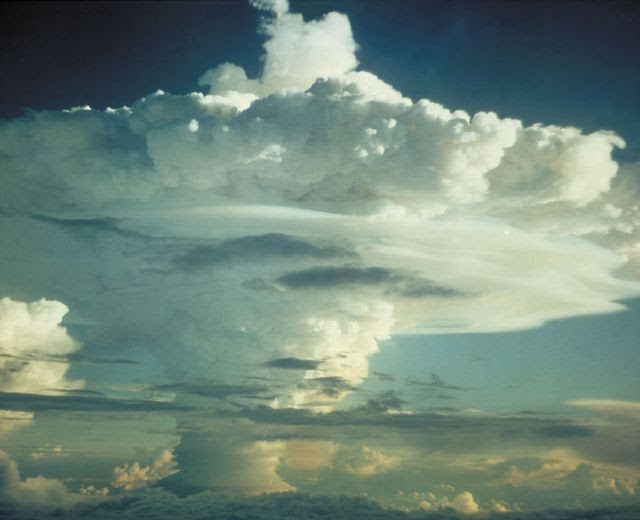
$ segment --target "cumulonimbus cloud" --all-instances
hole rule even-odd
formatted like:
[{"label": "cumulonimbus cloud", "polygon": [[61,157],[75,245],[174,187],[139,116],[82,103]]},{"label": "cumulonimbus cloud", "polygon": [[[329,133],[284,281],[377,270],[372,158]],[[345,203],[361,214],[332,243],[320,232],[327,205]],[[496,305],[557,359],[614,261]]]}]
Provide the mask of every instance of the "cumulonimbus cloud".
[{"label": "cumulonimbus cloud", "polygon": [[[310,23],[287,10],[286,1],[258,4],[267,11],[264,71],[258,79],[248,79],[239,66],[223,65],[202,76],[212,92],[175,95],[158,92],[120,109],[35,112],[0,124],[1,205],[5,227],[1,245],[14,251],[12,259],[3,258],[4,293],[25,298],[52,297],[68,304],[84,320],[95,324],[95,342],[107,344],[132,335],[166,363],[176,380],[223,358],[232,377],[270,358],[323,359],[323,365],[301,377],[336,376],[356,385],[367,376],[367,357],[377,350],[378,342],[401,331],[498,331],[536,326],[550,319],[621,309],[618,300],[638,294],[639,286],[614,274],[632,255],[638,212],[615,183],[618,166],[610,154],[625,142],[610,131],[583,134],[579,129],[540,125],[524,127],[520,121],[482,112],[472,116],[423,99],[414,103],[368,72],[357,70],[356,48],[347,17],[336,12]],[[282,398],[284,403],[318,400],[299,389]],[[595,237],[597,243],[575,239]]]},{"label": "cumulonimbus cloud", "polygon": [[[278,379],[270,390],[270,405],[329,410],[368,376],[368,360],[382,341],[399,332],[445,332],[504,331],[538,326],[551,319],[621,310],[620,300],[640,294],[640,284],[617,274],[638,259],[640,211],[630,193],[637,193],[637,165],[618,165],[611,155],[625,140],[605,129],[587,134],[576,128],[523,123],[488,111],[471,115],[425,99],[414,102],[371,73],[357,69],[356,46],[347,17],[331,12],[319,21],[305,21],[282,0],[253,2],[267,11],[262,28],[267,37],[262,75],[251,79],[238,65],[224,64],[206,72],[199,80],[210,92],[174,95],[159,91],[120,108],[31,112],[20,118],[0,122],[0,241],[2,278],[0,288],[12,313],[16,302],[46,298],[65,303],[42,304],[52,313],[46,319],[26,313],[34,324],[46,323],[58,339],[49,353],[65,354],[78,348],[59,325],[64,309],[71,308],[70,322],[82,323],[93,348],[121,352],[126,344],[143,348],[162,363],[175,390],[234,384],[246,376]],[[3,390],[33,391],[24,378]],[[64,370],[59,375],[49,385],[61,386]],[[339,381],[330,390],[318,381]],[[257,445],[258,456],[274,459]]]}]

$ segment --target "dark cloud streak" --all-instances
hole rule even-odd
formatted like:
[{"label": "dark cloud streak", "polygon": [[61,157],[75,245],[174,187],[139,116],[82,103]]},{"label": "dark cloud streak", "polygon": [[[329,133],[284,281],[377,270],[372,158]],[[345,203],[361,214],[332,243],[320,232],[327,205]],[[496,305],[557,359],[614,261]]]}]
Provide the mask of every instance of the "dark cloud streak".
[{"label": "dark cloud streak", "polygon": [[446,298],[460,296],[460,292],[450,288],[439,285],[435,282],[411,273],[379,267],[348,266],[318,266],[307,269],[285,273],[277,279],[277,282],[290,289],[329,289],[347,286],[357,286],[380,287],[384,289],[385,294],[398,296],[402,298]]},{"label": "dark cloud streak", "polygon": [[271,360],[263,363],[263,366],[271,368],[275,368],[295,370],[316,370],[321,363],[321,361],[291,357],[281,358]]},{"label": "dark cloud streak", "polygon": [[193,246],[186,251],[173,257],[172,262],[175,267],[186,272],[195,271],[218,265],[241,261],[257,261],[269,258],[303,257],[321,259],[327,259],[356,256],[354,253],[344,248],[332,245],[317,245],[293,236],[277,233],[227,239],[213,244],[204,244]]},{"label": "dark cloud streak", "polygon": [[193,410],[193,408],[168,402],[143,400],[117,399],[107,397],[74,395],[42,395],[23,393],[0,392],[0,409],[20,411],[44,412],[51,411],[86,412],[173,412]]}]

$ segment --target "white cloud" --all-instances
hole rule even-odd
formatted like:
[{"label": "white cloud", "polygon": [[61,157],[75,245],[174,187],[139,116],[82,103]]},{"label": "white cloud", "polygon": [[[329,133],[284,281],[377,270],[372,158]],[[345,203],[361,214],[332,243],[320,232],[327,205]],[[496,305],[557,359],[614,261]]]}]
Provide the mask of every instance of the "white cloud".
[{"label": "white cloud", "polygon": [[473,496],[470,492],[464,490],[463,492],[455,496],[451,502],[451,507],[457,511],[466,514],[476,513],[480,511],[480,509]]},{"label": "white cloud", "polygon": [[471,514],[480,512],[481,510],[480,506],[476,503],[474,496],[468,491],[464,491],[451,498],[444,496],[438,496],[432,492],[426,494],[424,499],[419,502],[418,507],[425,510],[431,511],[443,508],[451,508],[460,513],[465,514]]},{"label": "white cloud", "polygon": [[119,488],[128,491],[141,488],[146,488],[151,484],[174,473],[176,464],[173,459],[173,455],[170,450],[166,449],[160,453],[150,465],[143,466],[138,462],[134,462],[130,465],[125,463],[123,466],[118,466],[113,469],[113,479],[112,484],[115,488]]},{"label": "white cloud", "polygon": [[[637,166],[618,166],[611,154],[625,143],[607,130],[584,134],[581,130],[538,124],[526,128],[521,121],[484,111],[473,115],[426,100],[411,101],[375,75],[357,68],[356,48],[348,18],[335,12],[310,23],[289,11],[286,0],[254,2],[267,12],[264,69],[258,78],[248,78],[241,66],[225,63],[205,73],[199,83],[211,86],[210,94],[173,95],[159,91],[120,109],[33,112],[24,117],[0,122],[0,220],[0,250],[12,252],[0,258],[3,294],[47,295],[68,304],[85,324],[95,349],[145,348],[162,362],[168,377],[177,382],[201,380],[235,383],[243,376],[272,377],[280,382],[270,387],[271,405],[328,410],[368,376],[368,360],[383,339],[402,332],[488,332],[536,327],[552,319],[622,310],[619,300],[640,294],[640,285],[617,274],[638,258]],[[67,362],[32,361],[18,366],[16,359],[34,351],[41,356],[65,356],[80,347],[60,324],[68,308],[55,300],[26,304],[4,298],[0,308],[0,335],[13,358],[2,358],[0,390],[42,392],[81,384],[64,380]],[[243,490],[248,493],[292,489],[276,472],[291,453],[285,442],[204,440],[178,452],[184,481]],[[135,463],[116,468],[113,483],[130,490],[160,478],[161,469]],[[318,361],[318,369],[296,371],[265,367],[265,361],[288,357]],[[354,472],[374,473],[386,467],[373,455]],[[464,492],[450,499],[460,509],[474,509],[474,497]],[[234,454],[234,472],[221,471],[220,460],[227,460]],[[297,280],[316,276],[313,284],[283,282],[294,274]]]},{"label": "white cloud", "polygon": [[[585,135],[577,129],[538,125],[525,128],[520,121],[482,112],[472,116],[426,100],[411,102],[371,73],[356,70],[355,47],[347,18],[333,12],[320,21],[305,22],[280,2],[262,4],[277,15],[266,18],[265,68],[260,78],[250,80],[238,66],[225,64],[206,75],[215,93],[175,96],[160,91],[122,109],[35,113],[0,124],[1,206],[8,215],[0,245],[22,261],[3,261],[7,290],[41,294],[43,286],[95,325],[92,339],[105,344],[123,343],[133,336],[163,361],[172,377],[209,377],[232,380],[266,359],[290,356],[324,361],[318,371],[283,375],[290,386],[274,403],[323,409],[368,377],[367,359],[377,350],[379,341],[403,331],[440,332],[500,331],[534,327],[552,319],[621,310],[619,300],[639,294],[639,285],[614,275],[632,255],[636,225],[632,202],[619,195],[612,149],[623,144],[619,137],[603,131]],[[351,257],[286,256],[286,246],[260,263],[245,250],[241,261],[182,271],[170,260],[193,249],[230,238],[282,233],[306,242],[350,250]],[[385,284],[344,284],[321,290],[298,290],[276,283],[285,274],[320,265],[384,268],[450,290],[451,299],[425,289],[412,298]],[[320,389],[299,380],[338,376],[348,384],[329,397]],[[33,213],[68,221],[29,220]],[[623,223],[627,231],[622,239],[614,235]],[[597,245],[583,239],[598,231]]]},{"label": "white cloud", "polygon": [[345,15],[334,12],[329,13],[320,20],[305,22],[302,15],[288,12],[288,4],[285,0],[253,2],[257,7],[273,11],[276,16],[264,21],[262,29],[269,37],[264,46],[265,51],[263,71],[259,79],[249,80],[241,67],[227,63],[206,72],[199,80],[200,85],[210,85],[212,94],[234,91],[239,92],[251,92],[261,97],[285,89],[303,91],[307,89],[319,78],[341,76],[355,69],[357,62],[355,55],[356,45],[353,38],[349,21]]},{"label": "white cloud", "polygon": [[61,324],[62,319],[69,309],[61,302],[42,299],[38,301],[26,303],[4,298],[0,299],[0,350],[5,357],[0,358],[0,391],[9,392],[53,393],[57,390],[82,387],[82,381],[68,381],[64,376],[70,364],[63,358],[55,359],[80,349],[80,344],[72,338]]}]

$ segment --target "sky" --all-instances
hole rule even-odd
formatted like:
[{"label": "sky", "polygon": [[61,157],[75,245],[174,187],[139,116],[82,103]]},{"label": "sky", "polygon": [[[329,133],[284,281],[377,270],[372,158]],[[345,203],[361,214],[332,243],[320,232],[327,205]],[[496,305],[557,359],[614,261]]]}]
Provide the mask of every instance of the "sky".
[{"label": "sky", "polygon": [[487,518],[636,518],[640,510],[640,350],[640,97],[638,7],[631,2],[319,1],[256,0],[211,2],[2,4],[0,103],[0,517],[148,518]]}]

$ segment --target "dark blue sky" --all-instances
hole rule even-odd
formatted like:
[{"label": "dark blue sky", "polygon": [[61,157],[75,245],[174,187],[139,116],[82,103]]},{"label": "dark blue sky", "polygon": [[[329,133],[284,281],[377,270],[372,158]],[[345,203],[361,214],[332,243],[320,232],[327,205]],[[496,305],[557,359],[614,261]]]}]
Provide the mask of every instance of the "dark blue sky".
[{"label": "dark blue sky", "polygon": [[[640,47],[640,5],[631,1],[484,1],[292,0],[292,9],[312,18],[334,9],[348,14],[360,49],[358,55],[363,69],[374,72],[413,99],[424,97],[467,111],[490,110],[526,121],[578,126],[588,131],[603,128],[614,129],[626,138],[629,148],[619,157],[636,161],[640,156],[637,137],[640,133],[640,68],[637,64]],[[88,104],[97,107],[125,105],[159,88],[179,94],[194,90],[199,74],[225,60],[239,63],[250,73],[258,73],[261,37],[254,32],[259,15],[245,0],[204,2],[5,3],[2,7],[0,117],[14,117],[25,108],[39,109]]]}]

